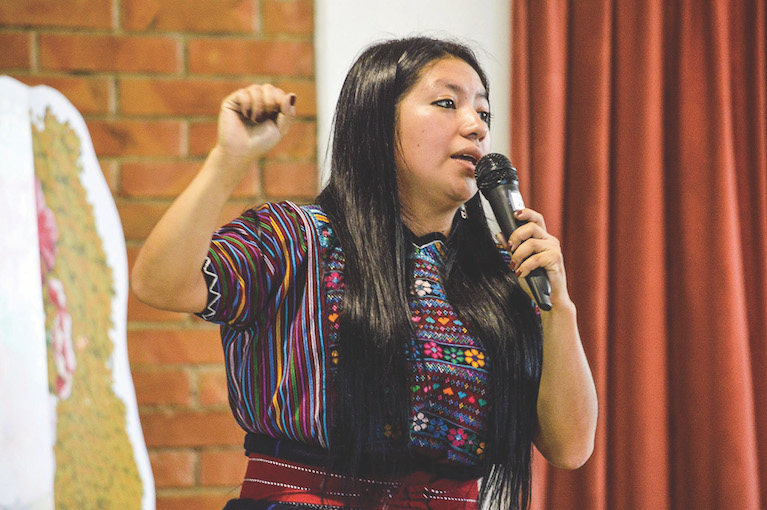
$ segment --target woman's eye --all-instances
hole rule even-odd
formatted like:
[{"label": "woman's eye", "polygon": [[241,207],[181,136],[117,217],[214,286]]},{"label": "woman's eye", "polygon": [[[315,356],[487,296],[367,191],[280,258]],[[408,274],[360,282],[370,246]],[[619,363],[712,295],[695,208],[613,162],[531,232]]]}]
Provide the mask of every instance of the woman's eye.
[{"label": "woman's eye", "polygon": [[479,111],[478,114],[482,121],[489,125],[492,118],[492,116],[490,112]]},{"label": "woman's eye", "polygon": [[455,102],[451,99],[444,99],[436,101],[433,104],[440,107],[445,108],[455,109]]}]

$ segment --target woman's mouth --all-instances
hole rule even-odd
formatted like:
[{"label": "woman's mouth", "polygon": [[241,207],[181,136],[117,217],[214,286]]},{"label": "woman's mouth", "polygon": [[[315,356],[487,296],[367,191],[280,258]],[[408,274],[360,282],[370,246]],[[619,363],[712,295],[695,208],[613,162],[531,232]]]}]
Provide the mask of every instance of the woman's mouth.
[{"label": "woman's mouth", "polygon": [[475,166],[478,160],[477,158],[469,154],[462,154],[458,155],[452,156],[453,159],[467,161],[473,165],[474,166]]}]

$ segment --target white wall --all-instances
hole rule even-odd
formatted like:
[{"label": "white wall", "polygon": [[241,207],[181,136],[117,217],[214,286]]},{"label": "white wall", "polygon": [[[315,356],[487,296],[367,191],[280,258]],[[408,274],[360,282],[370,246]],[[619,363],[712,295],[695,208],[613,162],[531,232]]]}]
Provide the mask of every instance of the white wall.
[{"label": "white wall", "polygon": [[429,35],[456,38],[474,49],[487,73],[490,87],[491,110],[494,114],[492,128],[492,151],[508,154],[509,150],[510,52],[510,0],[315,0],[315,38],[318,121],[318,162],[324,178],[327,171],[326,155],[333,113],[344,77],[357,55],[369,44],[382,39],[425,33]]}]

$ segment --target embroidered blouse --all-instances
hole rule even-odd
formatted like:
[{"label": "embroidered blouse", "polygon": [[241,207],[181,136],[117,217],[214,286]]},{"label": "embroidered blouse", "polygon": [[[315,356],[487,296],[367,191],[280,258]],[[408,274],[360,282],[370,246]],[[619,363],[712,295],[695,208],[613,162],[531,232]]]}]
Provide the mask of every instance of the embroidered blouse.
[{"label": "embroidered blouse", "polygon": [[[344,255],[327,218],[320,207],[271,202],[250,210],[215,233],[203,269],[209,290],[208,304],[200,316],[221,326],[230,404],[236,420],[244,430],[329,448],[329,421],[333,411],[327,407],[332,390],[332,376],[337,360],[337,319],[343,311],[343,281]],[[477,466],[484,454],[489,400],[487,390],[489,361],[481,344],[448,302],[441,282],[447,247],[444,237],[436,234],[416,240],[409,255],[412,272],[409,306],[417,333],[408,340],[407,368],[410,376],[411,405],[409,429],[409,447],[415,451],[451,464]],[[385,424],[384,435],[392,434],[390,426]]]}]

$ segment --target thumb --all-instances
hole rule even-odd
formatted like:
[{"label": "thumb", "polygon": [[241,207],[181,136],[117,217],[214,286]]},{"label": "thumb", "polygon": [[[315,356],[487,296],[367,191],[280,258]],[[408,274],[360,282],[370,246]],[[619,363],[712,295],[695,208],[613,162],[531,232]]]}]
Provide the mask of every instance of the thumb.
[{"label": "thumb", "polygon": [[293,92],[284,98],[280,106],[280,112],[276,120],[277,126],[282,136],[286,134],[296,115],[295,108],[296,95]]}]

